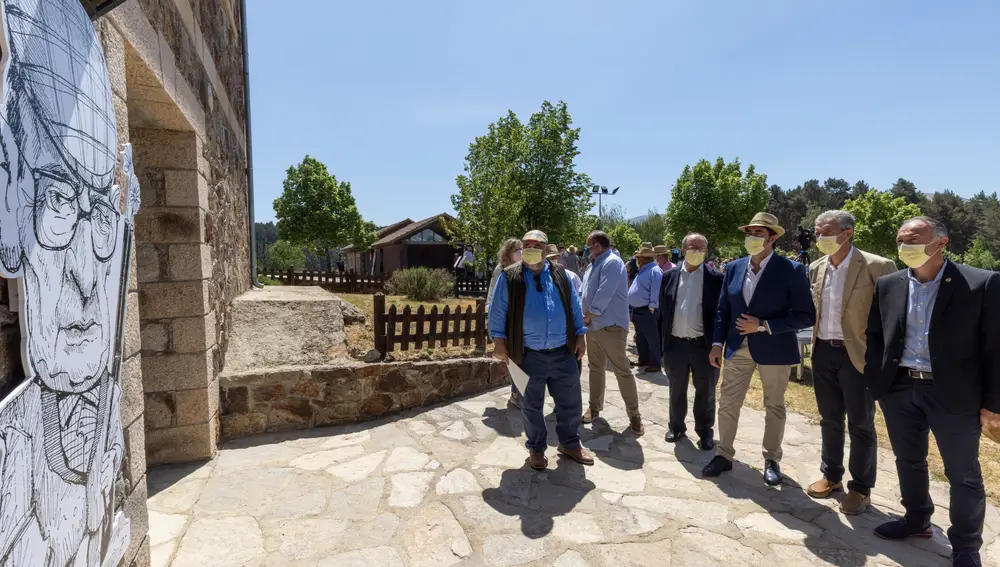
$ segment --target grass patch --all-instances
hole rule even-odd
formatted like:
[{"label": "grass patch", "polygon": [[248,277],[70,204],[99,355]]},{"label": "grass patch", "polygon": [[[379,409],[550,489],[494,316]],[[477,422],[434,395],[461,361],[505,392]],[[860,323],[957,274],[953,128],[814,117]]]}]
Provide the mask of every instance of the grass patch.
[{"label": "grass patch", "polygon": [[[345,328],[349,350],[362,356],[374,347],[374,331],[373,327],[374,315],[374,300],[372,294],[336,294],[360,309],[366,315],[367,321],[364,325],[352,325]],[[485,355],[482,351],[476,351],[475,346],[443,347],[436,346],[430,349],[425,343],[423,350],[414,350],[412,343],[407,351],[400,350],[401,345],[395,345],[395,349],[390,354],[393,360],[402,361],[442,360]],[[395,305],[399,314],[405,306],[410,306],[413,313],[422,305],[427,313],[435,305],[440,312],[447,305],[453,312],[457,307],[463,311],[470,306],[474,310],[476,306],[476,298],[446,298],[435,301],[424,302],[408,300],[403,296],[386,296],[386,308]],[[492,345],[488,343],[486,353],[492,352]],[[411,323],[411,333],[415,333],[416,325]]]},{"label": "grass patch", "polygon": [[[1000,506],[1000,445],[983,437],[980,444],[980,462],[988,500],[995,505]],[[820,417],[812,382],[812,376],[809,358],[805,364],[805,382],[790,382],[785,397],[787,409],[814,418],[818,422]],[[928,463],[932,478],[940,481],[947,482],[944,472],[944,465],[936,442],[932,434],[929,444]],[[763,410],[763,393],[759,375],[755,372],[744,404],[758,410]],[[876,414],[875,423],[879,447],[884,448],[891,448],[883,414],[876,403]],[[845,466],[847,457],[845,454]]]}]

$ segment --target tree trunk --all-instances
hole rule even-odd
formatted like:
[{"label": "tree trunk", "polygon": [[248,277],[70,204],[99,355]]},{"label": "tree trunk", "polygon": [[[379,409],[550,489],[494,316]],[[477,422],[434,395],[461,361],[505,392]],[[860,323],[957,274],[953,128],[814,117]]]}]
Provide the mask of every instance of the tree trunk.
[{"label": "tree trunk", "polygon": [[330,249],[328,246],[325,250],[325,255],[327,271],[328,272],[332,271],[332,259],[330,253]]}]

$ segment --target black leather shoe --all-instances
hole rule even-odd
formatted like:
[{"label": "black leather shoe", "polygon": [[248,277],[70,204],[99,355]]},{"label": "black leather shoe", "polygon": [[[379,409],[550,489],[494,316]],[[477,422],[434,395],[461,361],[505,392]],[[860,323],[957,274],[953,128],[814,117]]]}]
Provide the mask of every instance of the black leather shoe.
[{"label": "black leather shoe", "polygon": [[704,451],[709,451],[715,449],[715,443],[713,438],[709,437],[703,437],[705,438],[700,438],[697,444],[698,449]]},{"label": "black leather shoe", "polygon": [[779,464],[775,461],[766,459],[764,469],[764,481],[769,486],[776,486],[782,483],[782,475]]},{"label": "black leather shoe", "polygon": [[952,554],[952,563],[953,567],[981,567],[983,566],[979,552],[956,552]]},{"label": "black leather shoe", "polygon": [[716,455],[703,469],[701,474],[705,477],[716,477],[720,475],[724,472],[731,471],[733,467],[733,463],[720,455]]},{"label": "black leather shoe", "polygon": [[932,532],[930,527],[921,527],[908,523],[903,517],[887,522],[877,526],[874,530],[875,535],[882,539],[898,541],[907,539],[912,537],[919,538],[928,538],[932,537]]},{"label": "black leather shoe", "polygon": [[673,429],[668,427],[668,430],[665,436],[665,441],[669,443],[674,443],[682,439],[686,438],[686,433],[683,431],[676,431]]}]

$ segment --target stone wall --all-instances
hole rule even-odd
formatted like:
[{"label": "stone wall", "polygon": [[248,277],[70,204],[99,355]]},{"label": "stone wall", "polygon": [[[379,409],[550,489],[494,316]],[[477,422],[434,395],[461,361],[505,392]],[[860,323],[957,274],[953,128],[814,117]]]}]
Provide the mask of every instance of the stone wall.
[{"label": "stone wall", "polygon": [[365,421],[412,408],[430,405],[450,398],[478,393],[497,387],[505,382],[507,374],[505,366],[495,359],[479,358],[428,362],[308,367],[276,369],[256,374],[220,375],[223,440],[266,432],[282,431]]}]

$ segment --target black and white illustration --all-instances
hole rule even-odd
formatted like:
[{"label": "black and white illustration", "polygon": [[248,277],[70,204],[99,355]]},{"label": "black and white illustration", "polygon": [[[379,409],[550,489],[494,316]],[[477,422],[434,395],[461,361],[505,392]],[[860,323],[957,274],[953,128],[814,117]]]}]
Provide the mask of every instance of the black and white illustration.
[{"label": "black and white illustration", "polygon": [[[3,72],[0,135],[0,273],[17,281],[25,380],[0,403],[0,566],[117,566],[129,542],[129,522],[121,510],[114,483],[121,473],[124,445],[120,410],[123,339],[133,220],[139,204],[138,182],[133,172],[130,145],[118,153],[112,94],[105,59],[93,26],[78,0],[2,0]],[[114,184],[118,166],[122,167],[126,188]]]}]

